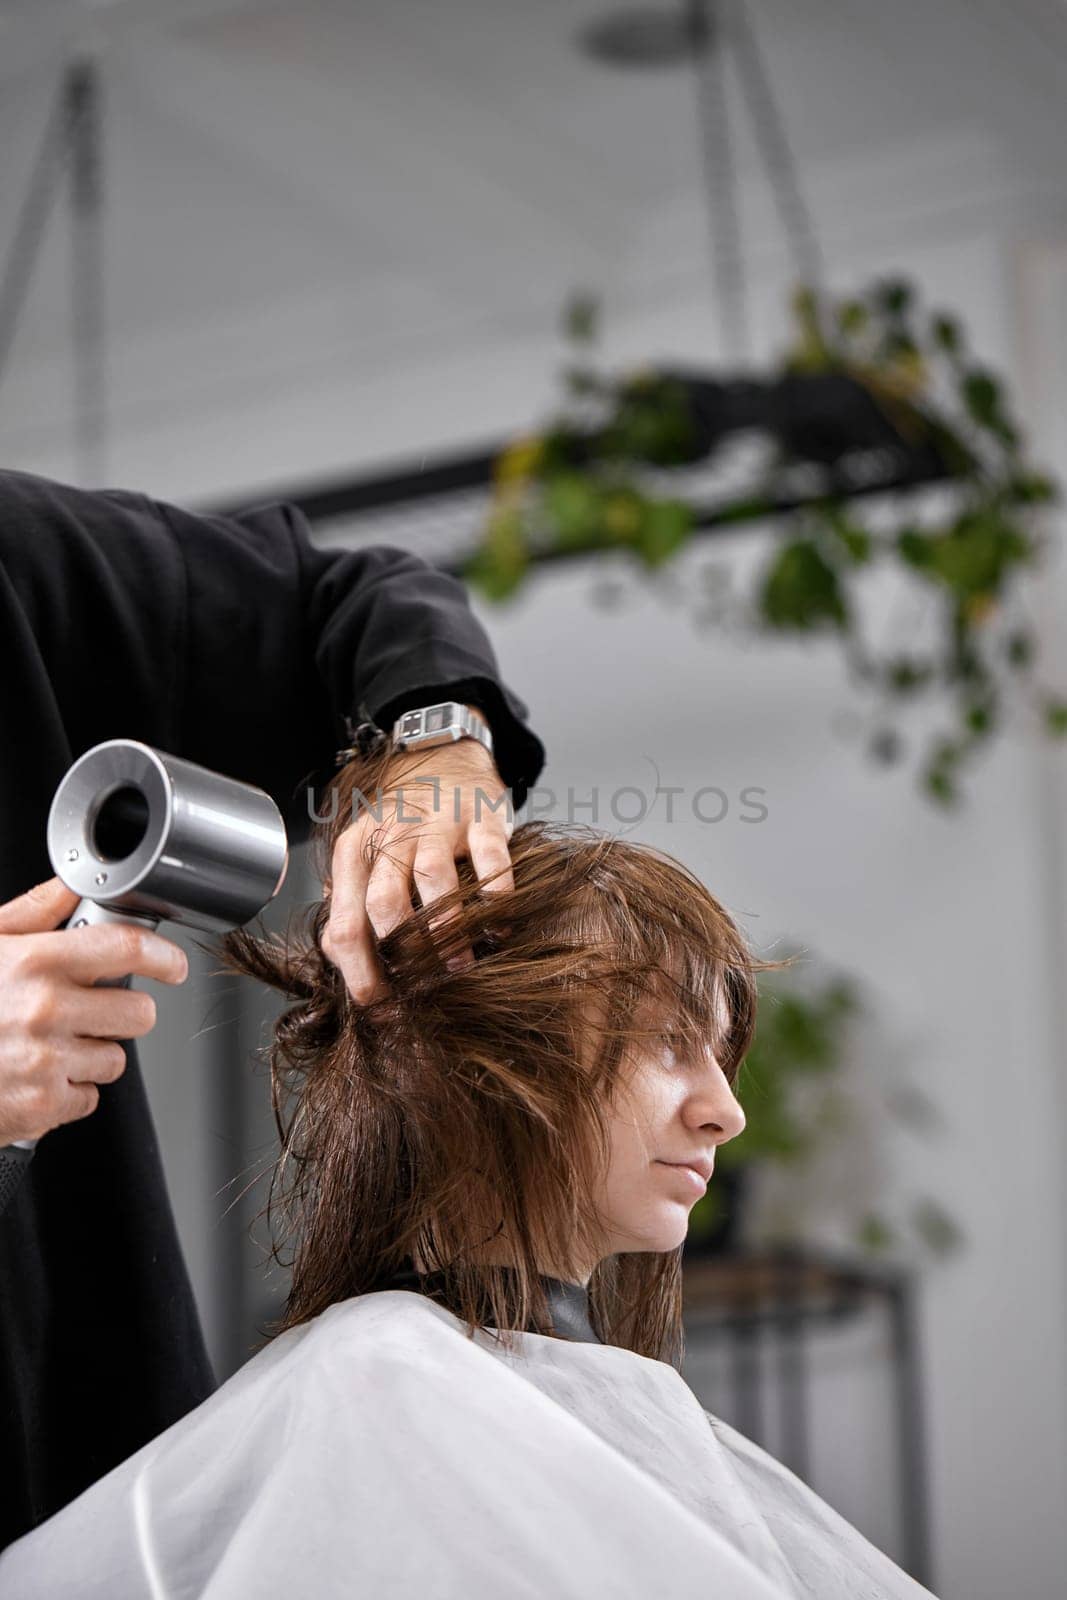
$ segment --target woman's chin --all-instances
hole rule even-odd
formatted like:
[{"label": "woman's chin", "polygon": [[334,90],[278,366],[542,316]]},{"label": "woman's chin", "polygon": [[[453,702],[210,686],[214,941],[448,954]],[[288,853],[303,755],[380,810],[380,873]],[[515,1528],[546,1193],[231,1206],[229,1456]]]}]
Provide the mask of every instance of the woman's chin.
[{"label": "woman's chin", "polygon": [[666,1216],[653,1228],[648,1231],[648,1241],[640,1248],[652,1252],[667,1252],[676,1249],[684,1243],[688,1232],[689,1218],[688,1209],[671,1207],[672,1214]]},{"label": "woman's chin", "polygon": [[682,1205],[672,1201],[664,1204],[660,1198],[658,1203],[646,1209],[628,1226],[622,1217],[617,1218],[612,1234],[614,1241],[612,1253],[636,1252],[663,1253],[678,1249],[684,1242],[688,1232],[691,1205]]}]

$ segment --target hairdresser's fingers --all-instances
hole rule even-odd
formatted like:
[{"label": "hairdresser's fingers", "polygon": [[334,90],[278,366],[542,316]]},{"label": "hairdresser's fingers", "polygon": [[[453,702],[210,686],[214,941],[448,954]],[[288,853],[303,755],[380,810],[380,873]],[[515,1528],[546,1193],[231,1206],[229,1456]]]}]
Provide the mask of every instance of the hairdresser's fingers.
[{"label": "hairdresser's fingers", "polygon": [[386,997],[390,991],[375,950],[373,930],[367,913],[366,900],[370,869],[363,857],[362,848],[366,838],[368,818],[364,818],[344,830],[334,846],[331,861],[330,913],[320,941],[323,952],[341,972],[349,992],[358,1004],[368,1005],[377,999]]},{"label": "hairdresser's fingers", "polygon": [[365,891],[365,907],[374,931],[379,939],[384,938],[412,914],[411,891],[417,836],[407,830],[390,835],[387,845],[376,856]]},{"label": "hairdresser's fingers", "polygon": [[117,1040],[110,1041],[77,1037],[64,1050],[63,1067],[68,1083],[74,1085],[89,1083],[112,1083],[124,1074],[127,1063],[126,1050]]},{"label": "hairdresser's fingers", "polygon": [[468,848],[470,857],[481,887],[488,892],[515,890],[514,878],[507,838],[502,834],[499,823],[472,823],[468,835]]},{"label": "hairdresser's fingers", "polygon": [[95,1083],[77,1083],[69,1082],[67,1088],[59,1117],[59,1125],[82,1119],[92,1114],[98,1107],[101,1092]]},{"label": "hairdresser's fingers", "polygon": [[130,975],[176,984],[184,981],[188,974],[188,960],[180,946],[156,932],[130,924],[108,923],[26,937],[24,959],[30,968],[92,986],[101,978],[114,978]]},{"label": "hairdresser's fingers", "polygon": [[32,887],[23,893],[0,905],[0,934],[25,934],[54,929],[71,914],[81,897],[66,886],[57,875]]},{"label": "hairdresser's fingers", "polygon": [[[502,838],[498,828],[484,825],[473,824],[469,834],[469,853],[483,892],[490,893],[515,890],[514,876],[508,842],[512,828],[508,829],[506,838]],[[507,933],[511,931],[511,925],[498,926],[498,932]]]},{"label": "hairdresser's fingers", "polygon": [[[455,862],[455,854],[462,841],[461,829],[426,830],[418,840],[414,864],[414,879],[423,906],[428,908],[443,896],[459,888],[459,880]],[[447,959],[447,966],[455,971],[474,962],[474,953],[469,941],[463,941]],[[450,925],[459,920],[459,907],[430,920],[435,939],[443,935]]]},{"label": "hairdresser's fingers", "polygon": [[157,1024],[157,1007],[155,998],[144,991],[119,987],[87,987],[80,984],[56,981],[45,991],[41,1006],[41,1020],[36,1027],[25,1031],[41,1035],[106,1039],[135,1039],[147,1035]]}]

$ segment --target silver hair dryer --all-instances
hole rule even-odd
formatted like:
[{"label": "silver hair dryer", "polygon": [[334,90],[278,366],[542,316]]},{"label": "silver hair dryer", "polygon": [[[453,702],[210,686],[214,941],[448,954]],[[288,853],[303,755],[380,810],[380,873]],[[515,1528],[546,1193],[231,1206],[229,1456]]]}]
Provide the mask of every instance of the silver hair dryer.
[{"label": "silver hair dryer", "polygon": [[[244,925],[260,912],[283,886],[290,854],[284,820],[268,793],[132,739],[113,739],[90,748],[70,768],[55,791],[47,823],[47,846],[53,869],[69,889],[83,896],[67,921],[71,928],[106,922],[130,923],[154,930],[162,920],[216,934]],[[24,1140],[0,1149],[0,1210],[7,1203],[32,1155],[36,1141]],[[129,986],[131,974],[119,979],[99,979],[97,986]]]}]

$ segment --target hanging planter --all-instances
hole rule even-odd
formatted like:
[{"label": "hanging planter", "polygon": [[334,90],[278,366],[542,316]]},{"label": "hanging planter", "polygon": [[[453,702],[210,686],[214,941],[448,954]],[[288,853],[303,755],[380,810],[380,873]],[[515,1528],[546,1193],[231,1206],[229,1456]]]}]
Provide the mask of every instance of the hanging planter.
[{"label": "hanging planter", "polygon": [[[631,554],[648,572],[668,565],[700,529],[775,519],[782,535],[737,612],[745,624],[766,634],[828,635],[839,640],[852,676],[876,700],[876,721],[867,749],[882,762],[899,761],[908,749],[899,721],[907,709],[924,702],[949,709],[950,725],[926,741],[916,764],[925,794],[944,805],[958,800],[963,766],[1006,720],[1013,699],[1027,696],[1047,733],[1067,734],[1067,699],[1035,676],[1036,642],[1021,605],[1022,580],[1037,569],[1048,545],[1041,515],[1060,491],[1030,462],[1003,383],[971,355],[960,321],[942,312],[924,313],[910,284],[878,282],[859,297],[834,302],[804,288],[793,297],[794,332],[781,364],[761,379],[719,383],[691,374],[651,370],[614,378],[599,371],[589,355],[597,333],[597,303],[581,295],[566,310],[566,331],[576,353],[565,373],[566,405],[543,431],[516,440],[495,459],[492,503],[481,541],[462,568],[468,581],[490,600],[502,601],[518,593],[532,565],[558,554]],[[860,590],[876,568],[896,568],[926,606],[927,637],[919,649],[896,638],[877,651],[862,636]],[[694,464],[714,465],[732,435],[761,436],[766,450],[758,482],[709,503],[690,486]]]}]

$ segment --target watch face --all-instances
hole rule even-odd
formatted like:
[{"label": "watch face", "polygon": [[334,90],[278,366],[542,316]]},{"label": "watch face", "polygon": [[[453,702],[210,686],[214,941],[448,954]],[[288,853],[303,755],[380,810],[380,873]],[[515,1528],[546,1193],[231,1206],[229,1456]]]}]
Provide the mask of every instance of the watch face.
[{"label": "watch face", "polygon": [[429,733],[439,731],[447,725],[450,720],[446,706],[439,706],[431,709],[425,714],[424,721],[425,731]]}]

